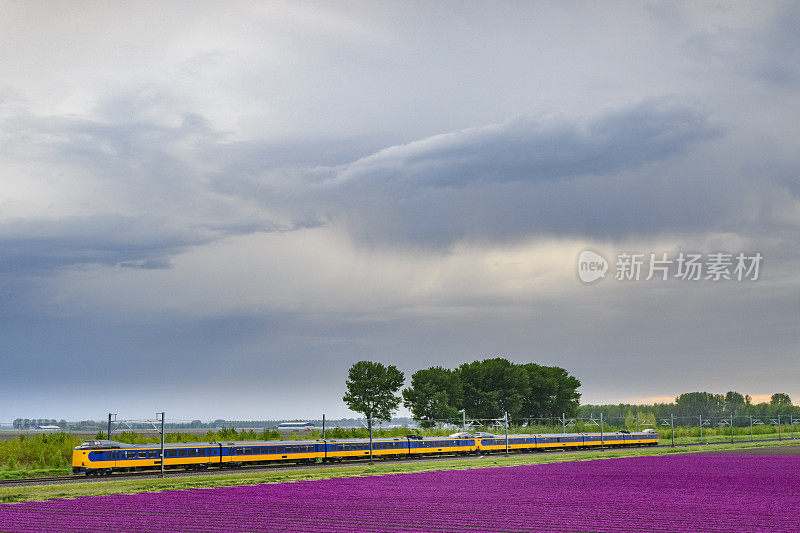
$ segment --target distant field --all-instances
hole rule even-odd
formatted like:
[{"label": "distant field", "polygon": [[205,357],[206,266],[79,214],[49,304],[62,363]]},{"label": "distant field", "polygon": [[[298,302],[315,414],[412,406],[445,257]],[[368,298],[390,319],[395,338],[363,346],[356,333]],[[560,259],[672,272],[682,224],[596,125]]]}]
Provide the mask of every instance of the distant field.
[{"label": "distant field", "polygon": [[[2,429],[0,432],[0,441],[5,440],[14,439],[21,435],[32,437],[39,435],[56,434],[60,431],[42,430],[28,430]],[[81,440],[93,439],[98,435],[98,430],[74,430],[63,432]],[[202,435],[215,430],[206,428],[184,428],[186,429],[175,430],[171,432],[178,433],[184,433],[192,435]],[[158,435],[156,431],[152,430],[140,430],[135,433],[152,437]]]},{"label": "distant field", "polygon": [[30,531],[93,531],[102,523],[117,531],[157,532],[166,531],[354,531],[599,531],[750,531],[795,532],[800,511],[800,454],[779,454],[672,453],[656,448],[657,456],[641,456],[604,460],[429,472],[216,488],[59,500],[3,505],[0,514],[0,530],[12,533]]}]

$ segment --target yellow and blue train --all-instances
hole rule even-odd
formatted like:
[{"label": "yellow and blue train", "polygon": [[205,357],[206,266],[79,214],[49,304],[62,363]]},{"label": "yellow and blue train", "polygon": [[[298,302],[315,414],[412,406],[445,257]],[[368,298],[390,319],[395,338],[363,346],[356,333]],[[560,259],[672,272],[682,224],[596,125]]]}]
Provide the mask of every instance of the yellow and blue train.
[{"label": "yellow and blue train", "polygon": [[[227,442],[165,443],[164,469],[205,469],[210,467],[233,468],[253,464],[293,463],[304,464],[335,462],[365,458],[370,455],[368,439],[328,439],[322,440]],[[426,456],[482,454],[506,452],[506,440],[505,436],[457,434],[449,437],[421,437],[414,435],[403,437],[373,439],[372,455],[377,458],[403,459]],[[149,444],[131,445],[108,440],[89,440],[74,448],[73,457],[73,474],[106,475],[116,472],[161,469],[160,445]],[[653,446],[658,445],[658,433],[645,431],[639,432],[520,435],[508,435],[508,451],[515,453],[536,452],[554,450],[618,447]]]}]

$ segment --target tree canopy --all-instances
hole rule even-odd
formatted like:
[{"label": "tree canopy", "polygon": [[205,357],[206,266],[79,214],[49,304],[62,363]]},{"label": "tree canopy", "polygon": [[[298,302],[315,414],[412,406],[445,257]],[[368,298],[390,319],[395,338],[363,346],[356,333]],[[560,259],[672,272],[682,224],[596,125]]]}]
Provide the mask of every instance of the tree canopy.
[{"label": "tree canopy", "polygon": [[776,393],[771,396],[770,404],[776,406],[792,406],[792,402],[788,394],[784,393]]},{"label": "tree canopy", "polygon": [[350,368],[346,385],[347,389],[343,400],[351,410],[364,414],[371,426],[372,419],[385,420],[390,420],[393,412],[400,405],[400,399],[397,395],[404,382],[404,374],[393,365],[386,366],[379,362],[359,361]]},{"label": "tree canopy", "polygon": [[457,417],[463,403],[463,391],[459,372],[436,366],[426,369],[419,370],[412,375],[411,386],[402,392],[405,406],[414,413],[415,418],[425,427],[432,427],[435,420],[449,419]]},{"label": "tree canopy", "polygon": [[411,386],[403,391],[404,405],[412,411],[414,418],[426,426],[432,425],[433,421],[457,418],[459,411],[463,408],[469,417],[482,419],[501,418],[506,411],[513,418],[560,418],[563,412],[571,416],[577,411],[580,395],[577,391],[581,382],[562,368],[528,364],[516,364],[499,357],[463,364],[454,370],[435,367],[417,371],[412,377]]}]

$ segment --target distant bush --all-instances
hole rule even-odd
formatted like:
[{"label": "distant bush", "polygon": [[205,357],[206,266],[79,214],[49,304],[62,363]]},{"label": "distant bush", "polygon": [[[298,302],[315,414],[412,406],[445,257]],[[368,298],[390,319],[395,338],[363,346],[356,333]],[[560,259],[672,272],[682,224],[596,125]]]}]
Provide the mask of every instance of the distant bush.
[{"label": "distant bush", "polygon": [[73,448],[81,443],[84,439],[63,432],[49,434],[21,435],[12,439],[0,441],[0,470],[23,470],[57,468],[65,468],[71,465]]}]

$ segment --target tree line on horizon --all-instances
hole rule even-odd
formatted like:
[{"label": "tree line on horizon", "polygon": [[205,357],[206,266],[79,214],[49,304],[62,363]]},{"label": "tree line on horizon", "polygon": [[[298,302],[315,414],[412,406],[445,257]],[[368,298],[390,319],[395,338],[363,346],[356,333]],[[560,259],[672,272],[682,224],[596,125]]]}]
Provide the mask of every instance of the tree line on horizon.
[{"label": "tree line on horizon", "polygon": [[735,391],[729,391],[724,394],[716,394],[708,392],[689,392],[678,395],[673,402],[646,404],[627,404],[581,405],[576,415],[581,418],[597,418],[601,412],[608,418],[624,418],[632,413],[645,413],[660,419],[666,419],[673,415],[677,417],[696,417],[700,416],[712,418],[745,417],[752,416],[765,422],[778,416],[800,418],[800,406],[795,406],[787,393],[776,393],[772,395],[769,402],[753,403],[751,395],[744,395]]}]

